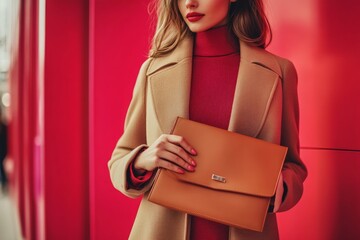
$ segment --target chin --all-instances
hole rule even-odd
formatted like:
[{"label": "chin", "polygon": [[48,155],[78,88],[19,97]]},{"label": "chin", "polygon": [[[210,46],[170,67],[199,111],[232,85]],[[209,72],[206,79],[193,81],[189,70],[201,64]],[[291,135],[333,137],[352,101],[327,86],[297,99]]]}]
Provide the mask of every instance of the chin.
[{"label": "chin", "polygon": [[209,28],[210,30],[210,27],[202,26],[189,26],[190,31],[195,33],[207,31]]}]

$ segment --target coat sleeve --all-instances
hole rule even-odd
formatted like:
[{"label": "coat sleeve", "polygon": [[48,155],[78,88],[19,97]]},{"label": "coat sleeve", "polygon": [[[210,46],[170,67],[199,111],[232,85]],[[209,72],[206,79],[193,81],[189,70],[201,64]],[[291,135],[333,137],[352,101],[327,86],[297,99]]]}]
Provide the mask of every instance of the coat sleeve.
[{"label": "coat sleeve", "polygon": [[135,198],[141,195],[150,189],[151,185],[151,181],[142,188],[140,189],[134,189],[129,187],[127,174],[128,168],[131,163],[137,156],[142,149],[148,147],[146,144],[146,80],[146,71],[152,59],[149,59],[143,63],[139,73],[134,87],[132,99],[128,108],[125,120],[124,131],[117,143],[113,152],[111,158],[108,162],[108,166],[110,173],[111,180],[115,188],[117,189],[127,196]]},{"label": "coat sleeve", "polygon": [[288,210],[294,206],[301,198],[303,191],[303,183],[307,176],[307,169],[306,167],[300,158],[299,147],[299,109],[297,89],[297,74],[294,66],[289,60],[285,60],[282,65],[283,77],[283,111],[282,124],[281,145],[289,147],[282,172],[284,184],[284,190],[283,201],[279,208],[279,212]]}]

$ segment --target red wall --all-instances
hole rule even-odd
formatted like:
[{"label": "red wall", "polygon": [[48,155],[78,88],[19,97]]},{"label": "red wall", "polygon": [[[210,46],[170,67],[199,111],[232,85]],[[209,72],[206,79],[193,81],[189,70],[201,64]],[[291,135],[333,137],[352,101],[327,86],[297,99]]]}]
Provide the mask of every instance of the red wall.
[{"label": "red wall", "polygon": [[88,57],[88,28],[89,6],[87,0],[46,0],[46,13],[44,77],[44,180],[44,197],[45,207],[44,211],[45,239],[89,239],[89,170],[88,125],[88,78],[89,74]]},{"label": "red wall", "polygon": [[148,49],[148,27],[149,21],[147,11],[147,1],[129,1],[125,2],[114,0],[103,1],[99,0],[93,0],[92,18],[94,23],[91,29],[91,36],[93,40],[92,50],[93,72],[92,85],[90,89],[91,103],[91,135],[92,167],[91,189],[93,198],[91,209],[91,219],[92,239],[127,239],[137,208],[139,201],[127,198],[114,189],[110,181],[107,162],[116,143],[123,130],[125,114],[131,98],[135,78],[142,63],[146,58]]},{"label": "red wall", "polygon": [[[89,222],[89,151],[88,136],[89,132],[88,117],[89,113],[88,108],[89,37],[88,32],[89,5],[87,0],[47,0],[45,9],[41,13],[40,2],[46,3],[42,0],[21,1],[19,7],[19,18],[13,22],[20,27],[14,31],[15,37],[10,75],[11,107],[10,132],[10,139],[11,159],[15,167],[11,177],[13,186],[12,195],[19,208],[23,234],[26,239],[90,239]],[[39,22],[39,13],[45,17],[46,27]],[[45,41],[45,46],[40,43],[40,38]]]},{"label": "red wall", "polygon": [[285,239],[360,239],[360,234],[357,227],[360,216],[360,193],[359,189],[360,181],[359,173],[360,169],[360,109],[359,102],[360,82],[360,74],[357,70],[357,59],[360,54],[360,32],[356,30],[359,18],[360,4],[349,0],[340,2],[333,0],[279,1],[273,1],[268,9],[274,32],[274,40],[270,49],[285,57],[292,59],[297,67],[299,78],[300,122],[301,155],[308,167],[309,176],[305,183],[305,191],[302,200],[293,210],[279,215],[281,236]]},{"label": "red wall", "polygon": [[[38,0],[22,1],[20,20],[18,52],[14,57],[11,74],[12,113],[11,126],[11,153],[16,166],[13,178],[14,194],[21,212],[24,233],[28,239],[127,239],[139,201],[127,198],[112,187],[107,168],[107,162],[118,138],[123,131],[124,119],[140,64],[146,59],[149,43],[149,21],[147,11],[147,1],[87,0],[46,0],[46,22],[44,60],[37,54],[38,46]],[[360,54],[360,32],[355,30],[360,5],[347,0],[341,2],[318,0],[273,0],[266,3],[275,38],[268,50],[292,60],[297,67],[299,78],[300,121],[301,155],[308,167],[309,173],[303,198],[295,208],[279,215],[280,232],[282,239],[358,239],[360,235],[356,228],[360,212],[359,172],[360,168],[360,109],[358,104],[360,88],[357,58]],[[44,64],[44,72],[40,67]]]}]

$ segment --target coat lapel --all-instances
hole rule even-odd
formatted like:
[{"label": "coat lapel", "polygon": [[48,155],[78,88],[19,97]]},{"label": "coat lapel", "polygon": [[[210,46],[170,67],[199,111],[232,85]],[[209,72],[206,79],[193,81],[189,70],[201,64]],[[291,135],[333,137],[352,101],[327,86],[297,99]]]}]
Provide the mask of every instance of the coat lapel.
[{"label": "coat lapel", "polygon": [[[279,81],[280,72],[280,68],[272,55],[263,50],[253,47],[241,42],[240,45],[241,58],[229,125],[228,130],[244,134],[255,137],[259,134],[263,125],[274,93]],[[170,133],[177,116],[189,118],[189,103],[191,82],[193,41],[190,36],[182,41],[180,45],[170,54],[164,57],[154,59],[149,67],[147,72],[149,83],[149,93],[153,102],[154,109],[160,128],[163,133]]]},{"label": "coat lapel", "polygon": [[188,37],[183,40],[173,52],[166,56],[154,59],[149,67],[147,72],[149,84],[149,93],[153,102],[154,109],[160,128],[163,133],[170,133],[177,117],[178,116],[185,118],[189,118],[189,105],[192,69],[192,58],[193,42],[192,38]]},{"label": "coat lapel", "polygon": [[241,58],[232,109],[228,130],[241,133],[249,136],[256,137],[258,136],[264,124],[271,102],[279,81],[279,77],[281,73],[280,68],[273,55],[265,51],[255,47],[252,47],[242,42],[240,44]]}]

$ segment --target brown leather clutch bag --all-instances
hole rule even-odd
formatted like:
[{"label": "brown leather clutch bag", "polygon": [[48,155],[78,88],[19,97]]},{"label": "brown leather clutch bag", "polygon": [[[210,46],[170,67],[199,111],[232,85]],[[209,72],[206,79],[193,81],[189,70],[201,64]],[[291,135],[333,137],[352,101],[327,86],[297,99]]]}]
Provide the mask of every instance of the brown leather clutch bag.
[{"label": "brown leather clutch bag", "polygon": [[258,231],[262,231],[268,210],[270,199],[275,193],[276,187],[288,148],[226,130],[178,117],[171,134],[183,136],[199,153],[194,158],[197,164],[195,172],[187,172],[183,174],[179,174],[163,169],[159,170],[151,190],[148,196],[148,200],[157,204],[193,215],[236,227]]}]

